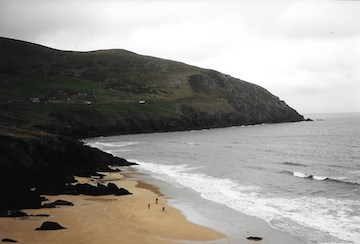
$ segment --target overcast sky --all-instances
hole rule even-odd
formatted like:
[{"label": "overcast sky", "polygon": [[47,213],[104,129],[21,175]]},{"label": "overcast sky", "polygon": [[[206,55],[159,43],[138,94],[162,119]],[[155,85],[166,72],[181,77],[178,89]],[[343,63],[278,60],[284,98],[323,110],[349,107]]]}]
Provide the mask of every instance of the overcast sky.
[{"label": "overcast sky", "polygon": [[37,43],[59,49],[74,50],[90,50],[120,48],[147,55],[180,61],[205,68],[210,68],[264,87],[301,113],[360,112],[360,1],[294,1],[251,0],[246,1],[224,0],[66,0],[59,1],[45,0],[0,0],[0,36],[24,40]]}]

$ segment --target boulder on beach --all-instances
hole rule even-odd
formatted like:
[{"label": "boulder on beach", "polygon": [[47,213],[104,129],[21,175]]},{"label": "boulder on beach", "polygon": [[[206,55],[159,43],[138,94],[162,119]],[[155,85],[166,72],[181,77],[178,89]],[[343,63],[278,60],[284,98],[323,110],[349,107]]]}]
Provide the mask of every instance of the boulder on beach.
[{"label": "boulder on beach", "polygon": [[245,239],[256,241],[260,241],[264,238],[251,236],[249,237],[248,237]]},{"label": "boulder on beach", "polygon": [[17,241],[12,239],[6,238],[5,238],[1,240],[3,241],[1,242],[8,242],[15,243],[19,241]]},{"label": "boulder on beach", "polygon": [[36,214],[34,215],[30,215],[28,216],[35,217],[48,217],[51,215],[47,214]]},{"label": "boulder on beach", "polygon": [[74,204],[68,201],[64,200],[57,200],[54,202],[46,203],[42,205],[42,208],[55,208],[57,206],[73,206]]},{"label": "boulder on beach", "polygon": [[53,202],[54,205],[58,206],[62,205],[60,206],[73,206],[74,204],[68,201],[64,200],[55,200],[57,201]]},{"label": "boulder on beach", "polygon": [[67,228],[63,227],[59,224],[55,222],[47,221],[45,222],[41,225],[41,227],[34,229],[37,230],[54,230],[65,229]]},{"label": "boulder on beach", "polygon": [[43,208],[54,208],[57,206],[53,203],[46,203],[41,206]]}]

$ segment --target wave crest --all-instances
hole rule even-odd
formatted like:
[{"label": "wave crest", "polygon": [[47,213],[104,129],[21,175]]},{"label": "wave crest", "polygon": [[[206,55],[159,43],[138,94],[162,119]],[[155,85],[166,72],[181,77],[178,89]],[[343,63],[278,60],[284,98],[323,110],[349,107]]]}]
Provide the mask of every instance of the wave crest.
[{"label": "wave crest", "polygon": [[347,178],[333,178],[325,176],[321,176],[317,175],[308,174],[301,172],[293,171],[288,171],[284,170],[283,172],[289,174],[291,174],[296,177],[309,179],[312,180],[323,181],[327,181],[334,182],[342,184],[346,184],[355,186],[359,186],[360,184],[356,182],[352,182],[345,179]]}]

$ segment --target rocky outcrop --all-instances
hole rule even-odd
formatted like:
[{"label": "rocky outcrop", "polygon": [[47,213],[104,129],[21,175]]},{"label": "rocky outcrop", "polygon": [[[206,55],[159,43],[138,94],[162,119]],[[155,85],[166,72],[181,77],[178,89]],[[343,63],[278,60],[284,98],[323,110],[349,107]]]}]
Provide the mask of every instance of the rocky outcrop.
[{"label": "rocky outcrop", "polygon": [[[124,159],[118,158],[94,148],[89,147],[74,139],[67,137],[35,132],[5,131],[0,129],[0,201],[0,210],[31,208],[40,208],[42,200],[41,194],[57,194],[76,191],[76,187],[70,185],[74,182],[74,176],[85,176],[98,175],[97,171],[112,171],[107,165],[126,166],[131,164]],[[123,191],[119,190],[112,193],[115,194],[127,193]]]},{"label": "rocky outcrop", "polygon": [[65,192],[64,193],[71,195],[77,195],[81,194],[94,196],[107,195],[123,195],[132,194],[126,190],[122,188],[118,188],[114,183],[110,183],[106,186],[102,184],[97,184],[97,186],[93,186],[85,183],[86,184],[77,184],[73,186],[71,185],[65,188]]},{"label": "rocky outcrop", "polygon": [[51,230],[55,230],[66,229],[66,228],[55,222],[47,221],[45,222],[41,225],[41,227],[35,229],[35,230],[46,231]]}]

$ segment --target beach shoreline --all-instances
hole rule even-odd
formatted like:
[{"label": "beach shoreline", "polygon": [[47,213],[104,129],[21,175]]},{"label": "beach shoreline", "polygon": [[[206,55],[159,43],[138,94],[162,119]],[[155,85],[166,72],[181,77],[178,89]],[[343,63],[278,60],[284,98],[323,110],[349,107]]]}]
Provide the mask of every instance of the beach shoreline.
[{"label": "beach shoreline", "polygon": [[[214,212],[208,213],[216,203],[203,199],[201,204],[204,211],[200,210],[195,202],[187,201],[189,197],[184,192],[176,190],[174,186],[169,183],[156,180],[151,175],[143,174],[133,167],[121,167],[122,172],[102,173],[106,175],[102,179],[94,178],[76,177],[79,183],[86,183],[94,185],[98,183],[106,184],[112,182],[134,194],[119,196],[110,195],[100,196],[79,195],[75,196],[65,195],[46,196],[50,203],[59,199],[72,202],[75,206],[61,206],[56,208],[28,209],[22,210],[29,215],[48,214],[49,217],[38,217],[32,216],[17,218],[0,218],[0,239],[8,238],[23,243],[114,243],[182,243],[192,244],[197,243],[217,244],[228,243],[260,243],[264,244],[277,243],[299,244],[303,242],[296,238],[271,228],[268,224],[258,218],[235,212],[221,205],[217,212],[222,214],[225,218],[218,218]],[[45,221],[55,221],[67,229],[48,231],[34,231]],[[249,237],[260,238],[262,241],[248,240]],[[193,200],[194,195],[189,196]]]},{"label": "beach shoreline", "polygon": [[[181,211],[186,217],[190,221],[199,225],[213,229],[225,234],[227,238],[213,241],[205,242],[210,244],[235,243],[250,243],[272,244],[276,243],[299,244],[303,244],[306,242],[297,237],[276,229],[271,226],[265,220],[239,212],[224,205],[202,198],[200,194],[188,188],[181,186],[176,186],[166,181],[160,180],[155,178],[150,174],[141,172],[137,166],[125,167],[122,174],[129,178],[137,180],[156,187],[163,194],[167,196],[170,205]],[[247,237],[260,237],[261,241],[248,240]]]},{"label": "beach shoreline", "polygon": [[[54,208],[30,209],[22,210],[29,215],[48,214],[49,217],[37,216],[30,216],[15,218],[0,218],[0,240],[7,238],[23,243],[150,243],[179,243],[183,241],[202,242],[216,240],[223,240],[227,237],[218,231],[192,223],[178,210],[168,204],[167,197],[162,194],[156,186],[126,177],[119,173],[108,173],[103,179],[99,180],[103,183],[111,182],[132,192],[134,194],[121,196],[108,195],[104,196],[91,196],[81,195],[73,196],[67,195],[45,196],[51,202],[59,199],[71,202],[75,206],[62,206]],[[44,221],[50,221],[58,223],[67,229],[48,231],[35,231]],[[78,178],[79,181],[94,184],[96,180],[88,178]],[[156,205],[156,198],[159,199]]]}]

